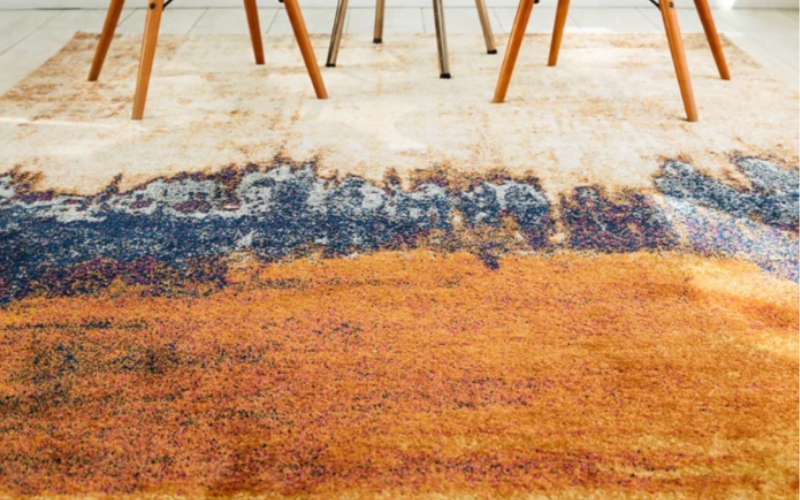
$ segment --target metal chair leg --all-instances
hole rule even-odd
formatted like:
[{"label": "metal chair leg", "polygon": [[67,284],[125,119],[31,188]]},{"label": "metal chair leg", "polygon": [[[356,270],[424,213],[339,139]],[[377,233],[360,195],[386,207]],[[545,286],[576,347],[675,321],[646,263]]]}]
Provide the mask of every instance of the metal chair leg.
[{"label": "metal chair leg", "polygon": [[329,49],[326,63],[326,67],[335,67],[344,26],[348,3],[348,0],[338,0],[337,8],[331,38],[329,45]]},{"label": "metal chair leg", "polygon": [[373,43],[379,44],[382,43],[382,39],[384,23],[385,11],[385,0],[376,0],[375,20],[374,27],[374,34]]},{"label": "metal chair leg", "polygon": [[447,43],[442,0],[433,0],[433,6],[435,26],[440,67],[440,78],[447,79],[451,78],[449,67]]},{"label": "metal chair leg", "polygon": [[487,10],[486,5],[484,0],[475,0],[476,5],[485,41],[488,54],[496,54],[497,52]]}]

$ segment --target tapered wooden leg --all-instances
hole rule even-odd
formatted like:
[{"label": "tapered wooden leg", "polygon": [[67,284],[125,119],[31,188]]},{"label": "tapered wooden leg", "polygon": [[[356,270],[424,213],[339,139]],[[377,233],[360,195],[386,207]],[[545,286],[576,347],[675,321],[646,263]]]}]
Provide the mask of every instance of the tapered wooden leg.
[{"label": "tapered wooden leg", "polygon": [[328,96],[307,31],[300,8],[296,0],[284,0],[284,4],[296,39],[314,88],[316,95],[319,99],[326,99]]},{"label": "tapered wooden leg", "polygon": [[707,0],[694,0],[695,4],[714,57],[720,76],[724,80],[730,80],[730,75],[725,57],[717,30],[713,18],[712,13]]},{"label": "tapered wooden leg", "polygon": [[125,0],[111,0],[100,39],[98,43],[89,76],[89,81],[96,81],[99,77],[108,51],[123,9]]},{"label": "tapered wooden leg", "polygon": [[449,56],[448,52],[444,13],[442,0],[433,0],[433,10],[438,53],[440,66],[440,78],[447,79],[451,78],[449,66]]},{"label": "tapered wooden leg", "polygon": [[488,54],[496,54],[497,52],[486,6],[485,0],[475,0],[476,5]]},{"label": "tapered wooden leg", "polygon": [[135,96],[132,117],[135,120],[141,120],[143,117],[145,105],[154,58],[156,50],[164,0],[149,0],[149,4],[146,18],[144,35],[142,44]]},{"label": "tapered wooden leg", "polygon": [[248,25],[254,52],[256,64],[261,65],[265,64],[264,52],[260,28],[259,17],[257,7],[256,0],[244,0],[244,5],[247,17]]},{"label": "tapered wooden leg", "polygon": [[695,102],[682,39],[673,0],[660,0],[660,6],[672,57],[678,81],[687,116],[688,122],[696,122],[698,118]]},{"label": "tapered wooden leg", "polygon": [[548,66],[556,66],[558,59],[560,49],[566,22],[568,17],[568,12],[570,4],[570,0],[559,0],[556,15],[551,42]]},{"label": "tapered wooden leg", "polygon": [[342,36],[348,4],[348,0],[338,0],[337,8],[327,57],[326,67],[335,67],[338,55],[339,48]]},{"label": "tapered wooden leg", "polygon": [[384,25],[385,11],[385,0],[376,0],[375,18],[374,27],[374,32],[373,43],[379,44],[382,43],[382,38]]},{"label": "tapered wooden leg", "polygon": [[517,58],[521,45],[534,4],[534,0],[520,0],[513,26],[509,38],[495,91],[493,102],[500,103],[504,101]]}]

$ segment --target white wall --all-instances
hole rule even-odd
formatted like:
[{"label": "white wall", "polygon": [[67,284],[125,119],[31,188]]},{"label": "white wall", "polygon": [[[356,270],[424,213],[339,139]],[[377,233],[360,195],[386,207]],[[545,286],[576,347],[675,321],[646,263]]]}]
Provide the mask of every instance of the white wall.
[{"label": "white wall", "polygon": [[[0,0],[0,9],[73,8],[107,8],[109,0]],[[798,9],[800,0],[708,0],[712,7],[725,8],[777,8]],[[572,0],[571,5],[575,7],[646,7],[650,5],[649,0]],[[175,0],[170,8],[241,7],[241,0]],[[387,0],[387,7],[429,7],[431,0]],[[334,7],[337,0],[300,0],[301,7]],[[516,7],[518,0],[487,0],[488,7]],[[474,4],[473,0],[444,0],[445,6],[470,6]],[[350,0],[349,6],[362,7],[374,6],[374,0]],[[145,7],[147,0],[127,0],[126,7]],[[680,7],[691,7],[694,3],[690,0],[673,0]],[[259,0],[259,6],[264,7],[278,4],[278,0]],[[556,0],[542,0],[540,5],[555,6]]]}]

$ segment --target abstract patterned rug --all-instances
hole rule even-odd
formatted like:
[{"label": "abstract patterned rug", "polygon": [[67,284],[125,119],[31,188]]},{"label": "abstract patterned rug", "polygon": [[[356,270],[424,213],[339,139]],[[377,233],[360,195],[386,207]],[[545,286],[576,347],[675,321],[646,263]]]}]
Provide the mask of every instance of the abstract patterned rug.
[{"label": "abstract patterned rug", "polygon": [[[128,121],[139,38],[122,35],[112,48],[101,83],[84,82],[97,36],[79,33],[62,51],[0,99],[0,497],[485,498],[792,498],[798,497],[798,97],[731,44],[724,43],[734,80],[720,81],[702,36],[685,37],[701,121],[686,124],[664,35],[569,35],[558,68],[546,68],[546,36],[527,38],[506,105],[489,103],[500,59],[483,54],[480,37],[451,36],[453,80],[438,80],[432,36],[400,36],[380,46],[346,36],[337,68],[323,72],[332,99],[316,101],[291,37],[267,38],[267,66],[253,66],[246,36],[163,37],[144,122]],[[321,59],[325,38],[314,39]]]}]

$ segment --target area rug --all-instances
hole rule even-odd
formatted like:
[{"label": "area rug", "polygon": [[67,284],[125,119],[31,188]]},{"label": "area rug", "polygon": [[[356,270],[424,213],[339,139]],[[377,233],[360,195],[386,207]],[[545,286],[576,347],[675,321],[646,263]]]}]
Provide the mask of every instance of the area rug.
[{"label": "area rug", "polygon": [[[97,35],[81,34],[0,100],[0,497],[88,498],[796,498],[798,494],[798,95],[725,40],[733,81],[720,81],[703,36],[685,36],[701,122],[687,124],[664,35],[566,35],[558,68],[546,68],[547,37],[527,37],[505,105],[490,104],[501,57],[485,54],[480,36],[450,36],[452,80],[439,80],[433,36],[397,36],[376,47],[363,37],[344,37],[338,67],[323,71],[331,99],[316,100],[291,37],[268,37],[266,66],[253,66],[247,36],[163,36],[144,122],[128,120],[140,37],[117,37],[99,83],[85,82]],[[313,40],[323,61],[324,36]]]}]

